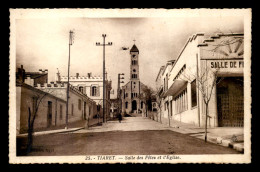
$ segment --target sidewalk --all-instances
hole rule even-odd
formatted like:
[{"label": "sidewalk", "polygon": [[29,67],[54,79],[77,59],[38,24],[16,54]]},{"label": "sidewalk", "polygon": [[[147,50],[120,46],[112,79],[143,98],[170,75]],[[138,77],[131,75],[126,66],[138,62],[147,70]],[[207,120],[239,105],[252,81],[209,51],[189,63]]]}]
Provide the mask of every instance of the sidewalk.
[{"label": "sidewalk", "polygon": [[[86,128],[85,127],[85,125],[86,121],[84,120],[74,122],[70,123],[69,122],[68,129],[65,129],[65,124],[57,126],[53,126],[49,128],[45,128],[35,129],[35,132],[32,134],[35,136],[49,134],[61,133],[68,132],[73,132],[82,129]],[[96,118],[94,118],[89,121],[89,127],[93,127],[94,126],[98,123],[98,119]],[[21,133],[23,134],[18,134],[17,137],[25,137],[29,134],[27,133]],[[101,124],[103,118],[100,118],[99,121]]]},{"label": "sidewalk", "polygon": [[[208,128],[207,131],[207,140],[210,142],[218,144],[223,146],[232,148],[240,152],[244,152],[244,128],[238,127],[217,127],[213,128]],[[178,121],[172,121],[171,119],[171,130],[177,132],[178,132],[192,136],[201,139],[205,140],[205,129],[204,127],[200,127],[190,124],[182,123]],[[166,126],[169,124],[161,124]]]}]

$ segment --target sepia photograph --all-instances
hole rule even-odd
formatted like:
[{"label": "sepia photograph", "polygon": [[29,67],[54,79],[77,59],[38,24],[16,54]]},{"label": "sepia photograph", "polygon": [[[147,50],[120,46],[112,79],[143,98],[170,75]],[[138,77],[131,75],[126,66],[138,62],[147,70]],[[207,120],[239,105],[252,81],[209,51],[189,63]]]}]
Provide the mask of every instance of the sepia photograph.
[{"label": "sepia photograph", "polygon": [[9,164],[47,163],[206,163],[251,163],[251,9],[174,9],[170,10],[158,9],[10,9],[10,28],[9,115]]}]

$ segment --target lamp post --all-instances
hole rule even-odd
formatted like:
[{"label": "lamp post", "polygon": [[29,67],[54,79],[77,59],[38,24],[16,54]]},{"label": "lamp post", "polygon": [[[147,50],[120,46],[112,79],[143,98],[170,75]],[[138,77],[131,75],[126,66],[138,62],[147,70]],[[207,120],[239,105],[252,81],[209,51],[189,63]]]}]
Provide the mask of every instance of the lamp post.
[{"label": "lamp post", "polygon": [[117,95],[118,101],[118,113],[120,111],[122,107],[121,102],[120,86],[120,83],[124,83],[124,81],[120,81],[120,79],[124,79],[124,77],[120,77],[120,76],[125,74],[123,73],[120,74],[119,72],[118,77],[118,91]]},{"label": "lamp post", "polygon": [[72,31],[70,31],[69,34],[69,51],[68,66],[68,74],[67,89],[67,95],[66,110],[66,125],[65,129],[68,129],[68,114],[69,98],[69,86],[70,88],[69,84],[69,80],[70,64],[70,48],[73,43],[73,36],[74,32]]},{"label": "lamp post", "polygon": [[112,46],[112,42],[108,42],[108,44],[105,44],[105,42],[106,34],[102,34],[103,40],[103,44],[101,44],[98,42],[96,42],[96,46],[103,46],[103,122],[105,122],[105,109],[106,111],[105,104],[105,92],[106,88],[105,77],[105,46]]}]

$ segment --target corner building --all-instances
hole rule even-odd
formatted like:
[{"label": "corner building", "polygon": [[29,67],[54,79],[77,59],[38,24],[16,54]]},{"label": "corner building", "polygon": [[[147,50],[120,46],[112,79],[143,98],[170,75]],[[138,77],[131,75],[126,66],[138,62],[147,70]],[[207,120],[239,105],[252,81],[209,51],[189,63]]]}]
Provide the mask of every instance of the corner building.
[{"label": "corner building", "polygon": [[[211,85],[213,83],[213,79],[216,79],[216,85],[213,86],[211,97],[209,102],[208,117],[208,127],[244,127],[244,84],[243,80],[244,60],[244,35],[239,33],[225,34],[217,34],[206,38],[203,33],[199,33],[190,37],[187,41],[176,60],[167,74],[164,75],[161,68],[156,81],[159,85],[158,88],[157,96],[161,101],[162,106],[161,113],[164,122],[172,121],[171,124],[175,121],[192,124],[199,126],[205,126],[206,110],[202,89],[210,91]],[[203,80],[203,85],[200,81]]]}]

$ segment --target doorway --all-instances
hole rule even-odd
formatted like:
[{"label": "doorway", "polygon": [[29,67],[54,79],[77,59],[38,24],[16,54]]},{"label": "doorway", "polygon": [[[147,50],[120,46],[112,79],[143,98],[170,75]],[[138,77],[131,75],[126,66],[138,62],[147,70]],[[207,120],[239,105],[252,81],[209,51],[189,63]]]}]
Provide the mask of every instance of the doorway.
[{"label": "doorway", "polygon": [[217,86],[217,100],[218,120],[218,126],[221,127],[243,127],[244,125],[244,95],[243,88],[244,90],[243,83],[243,77],[226,77],[221,79],[219,80],[221,80]]},{"label": "doorway", "polygon": [[47,118],[47,127],[50,127],[52,124],[52,102],[50,101],[48,101],[48,105]]},{"label": "doorway", "polygon": [[137,109],[137,104],[136,100],[133,100],[132,103],[132,111],[138,110]]},{"label": "doorway", "polygon": [[86,102],[84,102],[84,106],[83,115],[83,119],[86,120]]}]

